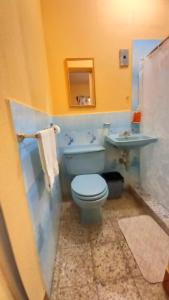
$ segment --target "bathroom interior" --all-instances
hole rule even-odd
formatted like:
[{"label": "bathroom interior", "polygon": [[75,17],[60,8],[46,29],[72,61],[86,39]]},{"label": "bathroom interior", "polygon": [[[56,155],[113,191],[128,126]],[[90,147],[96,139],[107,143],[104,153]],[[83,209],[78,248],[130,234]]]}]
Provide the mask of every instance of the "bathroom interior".
[{"label": "bathroom interior", "polygon": [[1,143],[0,161],[0,300],[124,300],[169,300],[169,210],[168,205],[169,179],[169,163],[168,156],[169,142],[168,123],[169,101],[169,0],[95,0],[91,1],[87,0],[1,0],[0,21],[0,136]]}]

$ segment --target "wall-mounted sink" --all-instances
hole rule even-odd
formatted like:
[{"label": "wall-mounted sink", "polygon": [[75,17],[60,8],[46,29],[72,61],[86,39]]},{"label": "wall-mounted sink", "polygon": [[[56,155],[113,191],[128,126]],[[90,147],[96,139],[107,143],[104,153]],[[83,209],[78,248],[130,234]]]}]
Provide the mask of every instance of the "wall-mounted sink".
[{"label": "wall-mounted sink", "polygon": [[149,137],[151,136],[146,136],[142,134],[133,134],[126,136],[121,136],[118,134],[112,134],[114,135],[109,135],[105,137],[106,141],[110,143],[116,147],[121,148],[130,148],[141,147],[145,146],[149,144],[157,141],[157,138]]}]

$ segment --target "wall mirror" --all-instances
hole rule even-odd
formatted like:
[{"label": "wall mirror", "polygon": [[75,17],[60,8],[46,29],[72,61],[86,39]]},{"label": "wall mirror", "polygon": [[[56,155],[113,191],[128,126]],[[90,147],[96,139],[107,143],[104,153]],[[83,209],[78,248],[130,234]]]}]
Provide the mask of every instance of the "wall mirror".
[{"label": "wall mirror", "polygon": [[78,59],[74,58],[70,59],[65,59],[65,64],[66,76],[68,91],[69,105],[72,107],[96,106],[95,93],[95,89],[94,68],[94,60],[90,58],[82,58]]}]

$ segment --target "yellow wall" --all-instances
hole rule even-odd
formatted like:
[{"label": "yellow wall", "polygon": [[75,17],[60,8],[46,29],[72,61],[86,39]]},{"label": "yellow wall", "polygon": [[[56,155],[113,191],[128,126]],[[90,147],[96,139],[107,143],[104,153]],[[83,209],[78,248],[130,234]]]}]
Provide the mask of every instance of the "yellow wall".
[{"label": "yellow wall", "polygon": [[[131,48],[133,39],[161,39],[168,35],[169,31],[169,0],[67,0],[58,1],[56,0],[41,0],[44,25],[48,56],[49,70],[51,81],[53,100],[53,108],[54,114],[62,114],[126,110],[130,109],[131,101]],[[63,62],[66,57],[72,58],[87,57],[94,57],[95,61],[96,101],[96,108],[82,109],[69,108],[67,99],[65,78]],[[119,69],[118,52],[120,48],[128,48],[130,51],[130,64],[129,68]]]},{"label": "yellow wall", "polygon": [[30,300],[39,300],[43,299],[45,291],[41,275],[30,215],[24,187],[16,139],[12,124],[8,106],[5,100],[7,98],[14,98],[21,102],[44,111],[50,111],[50,98],[47,65],[42,27],[40,5],[39,0],[1,0],[0,18],[1,22],[0,31],[0,139],[1,143],[0,150],[0,203],[5,219],[8,231],[18,268],[26,290]]},{"label": "yellow wall", "polygon": [[24,289],[18,273],[18,272],[13,255],[13,254],[9,240],[8,235],[5,224],[1,209],[0,207],[0,267],[2,270],[4,275],[7,280],[8,284],[10,287],[15,298],[15,299],[20,300],[26,299]]},{"label": "yellow wall", "polygon": [[0,269],[0,299],[5,300],[14,300],[14,299],[8,285],[7,284],[7,283],[3,274]]},{"label": "yellow wall", "polygon": [[1,44],[1,68],[5,68],[5,72],[2,79],[6,82],[7,88],[5,92],[5,96],[15,98],[19,101],[43,111],[50,111],[51,99],[50,97],[46,53],[43,30],[41,19],[41,13],[39,0],[18,0],[14,1],[10,0],[1,0],[1,8],[0,12],[1,24],[0,32]]}]

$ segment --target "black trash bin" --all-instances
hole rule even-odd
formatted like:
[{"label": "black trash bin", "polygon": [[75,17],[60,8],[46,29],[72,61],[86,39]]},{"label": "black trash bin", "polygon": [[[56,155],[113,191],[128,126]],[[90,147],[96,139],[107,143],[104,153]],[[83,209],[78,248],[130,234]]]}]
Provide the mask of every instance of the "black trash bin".
[{"label": "black trash bin", "polygon": [[108,199],[113,199],[121,197],[121,196],[123,189],[124,183],[124,179],[122,175],[118,172],[110,172],[106,173],[103,173],[102,176],[106,181],[108,185],[109,190],[109,194]]}]

